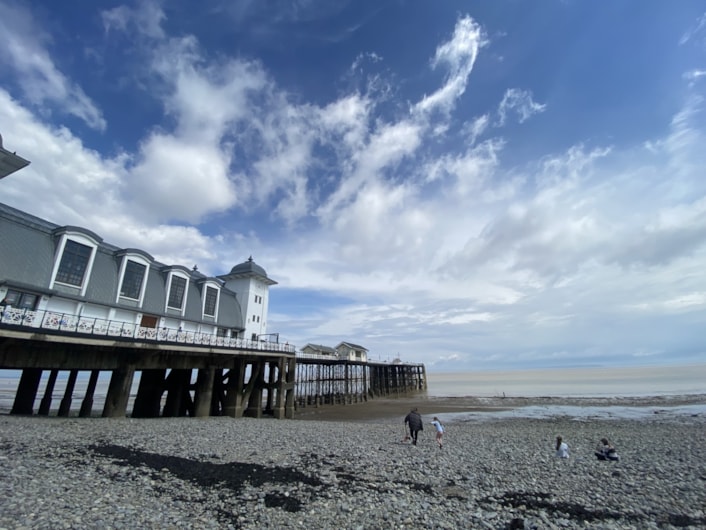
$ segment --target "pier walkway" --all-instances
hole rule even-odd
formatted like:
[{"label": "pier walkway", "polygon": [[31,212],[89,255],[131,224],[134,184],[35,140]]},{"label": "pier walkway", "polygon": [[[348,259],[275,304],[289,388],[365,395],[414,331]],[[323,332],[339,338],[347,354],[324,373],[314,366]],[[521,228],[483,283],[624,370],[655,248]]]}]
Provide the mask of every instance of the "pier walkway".
[{"label": "pier walkway", "polygon": [[[89,379],[82,396],[79,417],[96,415],[93,407],[98,379],[101,373],[110,372],[110,380],[101,413],[103,417],[215,416],[292,418],[296,408],[334,404],[356,403],[379,397],[397,396],[427,390],[425,365],[343,360],[326,356],[296,355],[294,346],[269,340],[248,340],[162,328],[147,328],[132,324],[47,311],[32,311],[0,306],[0,370],[22,370],[11,413],[34,415],[42,381],[44,386],[36,413],[49,416],[58,380],[67,382],[56,414],[68,417],[77,391],[77,379]],[[133,384],[137,385],[137,392],[131,397]]]}]

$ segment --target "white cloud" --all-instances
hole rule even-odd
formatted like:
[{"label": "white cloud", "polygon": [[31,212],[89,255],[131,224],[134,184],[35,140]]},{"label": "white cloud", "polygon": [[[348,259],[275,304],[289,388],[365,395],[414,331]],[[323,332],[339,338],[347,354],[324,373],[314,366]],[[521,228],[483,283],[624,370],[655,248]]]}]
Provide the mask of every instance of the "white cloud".
[{"label": "white cloud", "polygon": [[680,45],[684,45],[695,40],[703,38],[706,33],[706,12],[700,17],[698,18],[694,26],[685,32],[680,39],[679,42]]},{"label": "white cloud", "polygon": [[443,86],[433,93],[425,97],[413,107],[415,112],[428,113],[437,110],[446,113],[451,111],[456,101],[465,91],[468,79],[480,49],[486,42],[482,29],[471,17],[465,16],[458,20],[451,39],[437,47],[435,55],[431,63],[433,68],[443,65],[448,68],[448,73]]},{"label": "white cloud", "polygon": [[464,125],[463,130],[464,134],[467,135],[468,139],[470,145],[474,145],[479,137],[486,131],[490,123],[490,117],[487,113],[476,118],[472,121]]},{"label": "white cloud", "polygon": [[683,74],[683,78],[691,82],[695,82],[706,75],[706,70],[698,69],[693,69],[688,71]]},{"label": "white cloud", "polygon": [[175,137],[155,134],[149,137],[142,145],[140,151],[141,157],[136,166],[131,168],[125,192],[130,199],[143,208],[143,215],[148,218],[160,220],[176,219],[197,222],[206,214],[225,210],[235,202],[237,195],[233,184],[228,177],[228,168],[230,161],[225,153],[211,145],[205,144],[192,144]]},{"label": "white cloud", "polygon": [[501,126],[505,124],[508,114],[513,111],[517,116],[520,124],[536,114],[542,112],[547,109],[545,104],[540,104],[533,101],[531,92],[513,88],[506,91],[498,108],[498,125]]},{"label": "white cloud", "polygon": [[402,120],[396,123],[383,125],[369,138],[369,142],[352,155],[349,161],[351,169],[349,174],[344,176],[336,190],[321,207],[318,212],[325,222],[340,214],[340,208],[345,206],[355,201],[356,193],[368,183],[374,182],[380,175],[381,171],[394,166],[407,156],[411,156],[420,145],[423,130],[420,126],[410,120]]},{"label": "white cloud", "polygon": [[128,32],[132,32],[133,28],[139,35],[143,35],[155,39],[161,39],[166,36],[162,28],[162,23],[167,19],[158,2],[151,1],[137,2],[135,9],[122,5],[102,12],[101,15],[105,32],[109,33],[113,31]]}]

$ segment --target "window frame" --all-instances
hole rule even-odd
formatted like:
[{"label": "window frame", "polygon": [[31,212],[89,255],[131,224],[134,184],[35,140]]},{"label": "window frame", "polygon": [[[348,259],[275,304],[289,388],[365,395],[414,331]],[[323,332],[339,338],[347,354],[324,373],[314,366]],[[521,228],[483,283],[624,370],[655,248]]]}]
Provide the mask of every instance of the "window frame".
[{"label": "window frame", "polygon": [[[146,290],[147,281],[149,276],[151,262],[140,255],[132,252],[121,254],[121,261],[119,273],[116,297],[116,303],[123,299],[133,302],[137,301],[138,307],[142,307]],[[139,290],[138,298],[135,298],[128,296],[122,294],[127,269],[129,262],[144,266],[144,273]]]},{"label": "window frame", "polygon": [[[203,295],[202,316],[203,318],[208,317],[216,319],[218,315],[219,311],[220,297],[220,286],[214,282],[206,282],[203,286]],[[213,314],[207,313],[206,308],[208,297],[209,289],[215,290],[216,296],[214,306],[214,310]]]},{"label": "window frame", "polygon": [[[30,292],[12,288],[8,288],[3,298],[3,302],[6,302],[6,305],[10,306],[14,309],[24,309],[32,311],[36,310],[41,297],[40,295]],[[15,303],[12,301],[8,301],[8,299],[12,294],[16,295],[16,300],[20,303]],[[28,305],[24,302],[26,298],[33,298],[33,303]]]},{"label": "window frame", "polygon": [[[167,284],[165,304],[165,312],[172,310],[180,311],[182,317],[185,311],[188,296],[189,282],[190,278],[187,274],[180,271],[170,271],[167,277]],[[173,306],[169,305],[172,293],[173,282],[175,278],[183,279],[185,281],[184,286],[184,290],[181,302],[181,307]]]},{"label": "window frame", "polygon": [[[85,295],[94,264],[98,246],[98,242],[87,236],[79,233],[69,232],[61,234],[55,257],[49,289],[53,289],[56,284],[74,289],[79,289],[81,296]],[[68,241],[91,248],[90,249],[90,254],[84,270],[80,285],[71,284],[57,280],[58,273],[63,259]]]}]

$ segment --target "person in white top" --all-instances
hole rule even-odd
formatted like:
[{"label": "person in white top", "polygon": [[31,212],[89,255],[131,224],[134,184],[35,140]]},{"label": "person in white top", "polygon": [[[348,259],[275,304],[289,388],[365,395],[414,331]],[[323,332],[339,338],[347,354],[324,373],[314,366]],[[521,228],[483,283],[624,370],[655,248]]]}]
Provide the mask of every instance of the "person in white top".
[{"label": "person in white top", "polygon": [[443,437],[444,429],[443,425],[438,418],[439,417],[434,417],[431,423],[436,429],[436,441],[441,449],[443,445]]},{"label": "person in white top", "polygon": [[557,436],[556,441],[556,456],[562,458],[569,458],[569,448],[566,442],[563,442],[562,436]]}]

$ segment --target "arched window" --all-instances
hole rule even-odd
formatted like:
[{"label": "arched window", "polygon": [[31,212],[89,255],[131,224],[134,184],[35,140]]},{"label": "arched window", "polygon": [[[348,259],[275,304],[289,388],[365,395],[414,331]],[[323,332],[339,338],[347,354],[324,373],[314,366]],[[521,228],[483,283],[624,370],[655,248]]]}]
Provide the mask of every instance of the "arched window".
[{"label": "arched window", "polygon": [[97,247],[101,240],[97,236],[92,238],[88,231],[78,229],[62,228],[54,233],[60,237],[58,242],[56,256],[50,284],[50,289],[58,285],[77,290],[79,294],[85,295],[95,258]]},{"label": "arched window", "polygon": [[118,303],[121,299],[125,302],[137,303],[138,307],[141,307],[146,287],[149,270],[152,259],[149,255],[141,251],[135,250],[125,250],[117,253],[117,257],[121,258],[120,263],[118,289],[116,300]]}]

